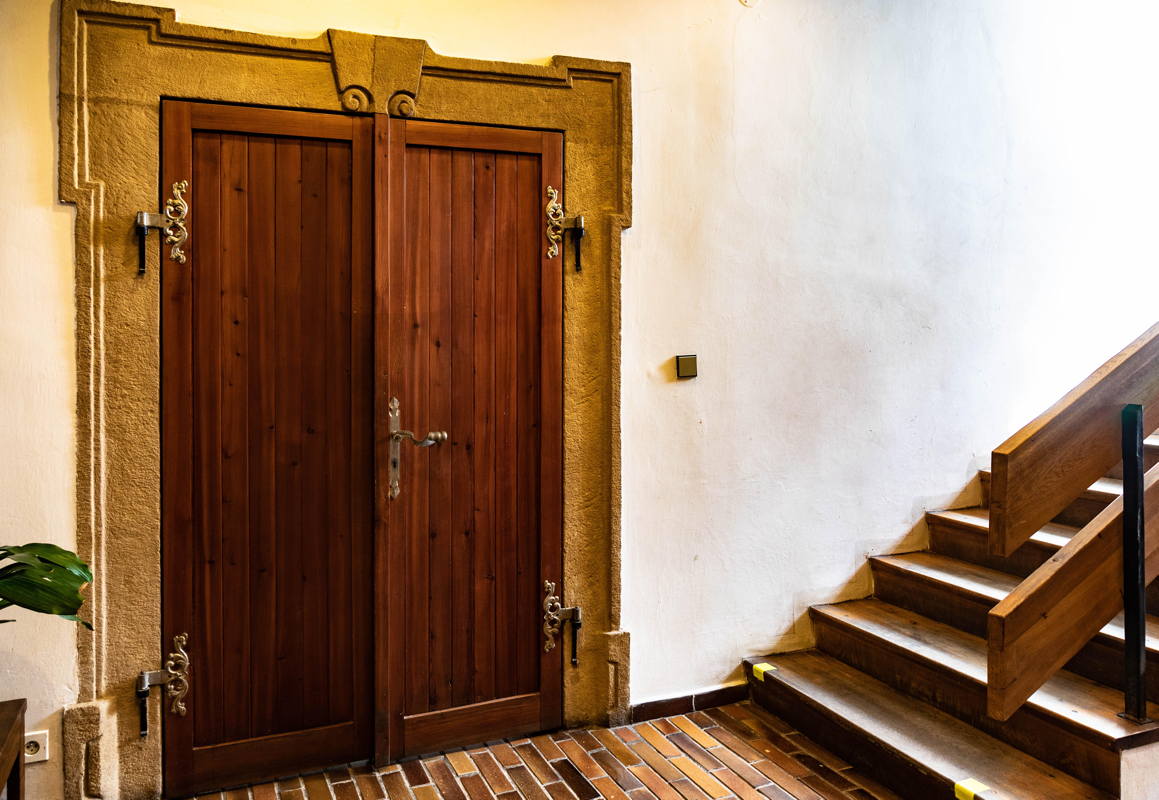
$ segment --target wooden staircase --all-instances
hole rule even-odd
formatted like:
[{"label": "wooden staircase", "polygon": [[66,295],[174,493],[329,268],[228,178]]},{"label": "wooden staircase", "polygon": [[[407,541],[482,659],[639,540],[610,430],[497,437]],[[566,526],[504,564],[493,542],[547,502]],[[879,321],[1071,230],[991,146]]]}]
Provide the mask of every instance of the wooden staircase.
[{"label": "wooden staircase", "polygon": [[[810,608],[818,649],[744,660],[754,700],[908,798],[954,797],[955,785],[973,779],[1003,798],[1098,798],[1119,796],[1121,753],[1159,740],[1159,722],[1139,725],[1120,718],[1123,633],[1121,621],[1113,621],[1005,723],[986,715],[986,615],[1027,575],[1050,557],[1122,490],[1118,479],[1102,479],[1009,557],[992,556],[987,549],[988,506],[929,513],[930,550],[870,558],[875,594],[873,598]],[[1159,617],[1148,618],[1148,659],[1159,668]],[[1159,670],[1149,671],[1148,696],[1159,701]],[[1147,445],[1159,456],[1159,438]],[[771,664],[756,677],[753,667]],[[1159,720],[1159,705],[1151,713]]]}]

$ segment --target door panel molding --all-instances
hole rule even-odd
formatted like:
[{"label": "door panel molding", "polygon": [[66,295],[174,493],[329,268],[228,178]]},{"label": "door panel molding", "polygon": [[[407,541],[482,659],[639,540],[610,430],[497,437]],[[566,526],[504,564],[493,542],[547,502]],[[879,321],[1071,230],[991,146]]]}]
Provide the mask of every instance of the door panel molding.
[{"label": "door panel molding", "polygon": [[[330,112],[381,111],[432,121],[563,131],[566,146],[567,212],[586,214],[583,273],[570,271],[570,248],[564,248],[565,468],[564,526],[566,603],[584,606],[580,668],[565,667],[565,718],[574,722],[621,719],[629,704],[627,635],[619,629],[619,302],[620,234],[631,222],[631,71],[625,63],[558,56],[536,65],[453,58],[435,53],[423,41],[335,31],[294,39],[184,24],[168,9],[98,0],[63,0],[60,4],[59,189],[62,202],[75,205],[77,412],[77,550],[99,568],[91,600],[96,632],[78,636],[79,703],[65,710],[64,758],[68,796],[81,796],[95,781],[107,797],[152,797],[161,791],[160,703],[150,701],[152,736],[138,740],[130,688],[139,670],[157,668],[163,655],[160,612],[161,529],[160,306],[167,300],[159,279],[162,253],[151,245],[145,275],[138,279],[132,221],[140,210],[156,211],[159,197],[160,101],[164,97]],[[99,776],[86,773],[86,762],[102,764]]]}]

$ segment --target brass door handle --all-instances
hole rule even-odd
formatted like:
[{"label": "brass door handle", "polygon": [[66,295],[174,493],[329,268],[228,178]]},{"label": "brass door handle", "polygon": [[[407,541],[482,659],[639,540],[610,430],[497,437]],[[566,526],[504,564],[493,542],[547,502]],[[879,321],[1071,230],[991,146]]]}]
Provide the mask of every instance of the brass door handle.
[{"label": "brass door handle", "polygon": [[435,446],[447,441],[449,434],[445,431],[429,431],[424,439],[419,439],[413,432],[401,429],[401,418],[400,405],[397,397],[392,397],[389,404],[390,454],[390,470],[388,495],[390,499],[395,499],[400,494],[400,468],[401,442],[408,439],[417,447],[424,448]]},{"label": "brass door handle", "polygon": [[397,442],[408,439],[412,441],[416,446],[422,448],[440,444],[448,439],[448,433],[445,431],[434,431],[428,432],[425,438],[420,440],[413,432],[400,430],[392,432],[392,440]]}]

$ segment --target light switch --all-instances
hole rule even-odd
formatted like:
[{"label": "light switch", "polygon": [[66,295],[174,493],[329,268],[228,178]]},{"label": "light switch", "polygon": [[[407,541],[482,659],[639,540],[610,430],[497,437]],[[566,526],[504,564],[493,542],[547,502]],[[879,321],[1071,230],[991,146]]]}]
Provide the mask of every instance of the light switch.
[{"label": "light switch", "polygon": [[689,355],[675,355],[676,377],[680,379],[697,378],[697,357],[694,353]]}]

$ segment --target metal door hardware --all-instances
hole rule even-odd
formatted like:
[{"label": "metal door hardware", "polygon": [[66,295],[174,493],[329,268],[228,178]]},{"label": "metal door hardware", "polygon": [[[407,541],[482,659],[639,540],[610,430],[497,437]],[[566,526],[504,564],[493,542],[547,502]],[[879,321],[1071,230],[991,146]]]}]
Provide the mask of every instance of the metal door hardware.
[{"label": "metal door hardware", "polygon": [[574,254],[575,272],[582,272],[581,249],[581,241],[586,234],[585,221],[583,214],[572,217],[565,217],[563,225],[565,231],[571,231],[572,238],[574,249]]},{"label": "metal door hardware", "polygon": [[562,205],[559,200],[559,191],[550,185],[546,189],[546,204],[544,209],[546,220],[545,234],[548,240],[546,255],[549,260],[558,256],[565,231],[572,230],[576,272],[582,271],[581,250],[581,240],[586,235],[585,218],[581,215],[566,218]]},{"label": "metal door hardware", "polygon": [[578,666],[578,635],[579,629],[582,625],[582,612],[580,606],[562,607],[559,596],[556,595],[556,583],[545,579],[544,584],[545,597],[543,602],[544,618],[543,628],[544,636],[544,652],[551,652],[556,646],[556,637],[561,631],[562,625],[571,622],[571,645],[572,651],[571,662],[572,666]]},{"label": "metal door hardware", "polygon": [[397,397],[392,397],[389,404],[390,455],[389,498],[394,499],[400,494],[400,469],[401,441],[410,440],[416,447],[423,448],[439,445],[448,439],[448,433],[444,431],[429,431],[424,439],[419,439],[413,432],[401,429],[401,420],[400,405]]},{"label": "metal door hardware", "polygon": [[165,686],[165,696],[170,700],[169,712],[182,716],[186,716],[187,708],[184,700],[189,690],[189,656],[185,649],[188,642],[188,634],[182,633],[173,637],[174,652],[169,653],[163,669],[140,672],[136,684],[136,692],[139,708],[139,731],[142,738],[148,736],[148,700],[151,688],[155,686]]},{"label": "metal door hardware", "polygon": [[170,246],[169,259],[177,263],[184,264],[187,258],[183,248],[188,238],[188,231],[185,221],[189,208],[183,193],[188,191],[189,181],[176,181],[172,186],[172,196],[166,201],[163,213],[139,212],[136,218],[136,225],[138,236],[138,275],[144,275],[146,270],[147,242],[149,229],[157,229],[163,233],[163,242]]}]

